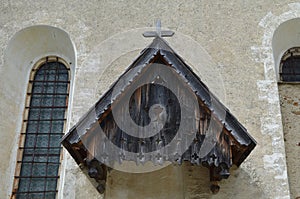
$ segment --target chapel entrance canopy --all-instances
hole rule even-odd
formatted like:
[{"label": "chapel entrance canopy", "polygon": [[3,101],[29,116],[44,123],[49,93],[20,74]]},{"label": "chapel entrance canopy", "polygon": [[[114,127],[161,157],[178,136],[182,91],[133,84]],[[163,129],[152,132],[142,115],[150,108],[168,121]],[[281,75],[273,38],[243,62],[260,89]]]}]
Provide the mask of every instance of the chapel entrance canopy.
[{"label": "chapel entrance canopy", "polygon": [[214,182],[230,177],[229,169],[234,165],[239,166],[256,146],[256,142],[243,126],[217,98],[174,50],[169,45],[162,37],[175,34],[170,31],[161,31],[158,25],[157,32],[146,32],[144,36],[155,36],[153,42],[141,52],[140,56],[135,60],[110,88],[64,137],[62,143],[75,160],[95,181],[95,185],[100,192],[104,192],[107,168],[112,168],[115,163],[121,164],[125,161],[132,161],[142,165],[149,161],[156,165],[160,165],[166,162],[180,164],[184,161],[188,161],[193,164],[207,167],[210,171],[210,180]]}]

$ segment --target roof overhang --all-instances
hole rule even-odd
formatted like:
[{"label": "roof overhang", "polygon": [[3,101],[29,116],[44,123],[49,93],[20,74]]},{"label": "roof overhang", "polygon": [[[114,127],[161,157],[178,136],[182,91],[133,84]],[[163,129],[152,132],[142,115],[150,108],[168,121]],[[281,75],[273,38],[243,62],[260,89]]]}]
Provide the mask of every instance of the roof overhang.
[{"label": "roof overhang", "polygon": [[[116,161],[134,161],[138,164],[151,161],[155,164],[160,164],[166,161],[174,162],[180,164],[185,160],[197,165],[202,165],[210,169],[210,181],[218,181],[229,177],[229,170],[234,163],[238,167],[247,157],[256,145],[256,141],[252,138],[244,127],[217,98],[213,95],[196,74],[192,70],[171,48],[161,37],[156,37],[153,41],[129,67],[99,100],[62,139],[63,145],[89,177],[94,179],[94,183],[100,193],[105,191],[106,172],[110,166],[109,162]],[[156,135],[141,138],[129,135],[119,128],[113,111],[118,114],[122,114],[122,110],[125,110],[127,105],[132,106],[131,113],[141,119],[135,120],[144,122],[142,126],[148,121],[147,117],[141,116],[142,112],[149,115],[150,111],[148,106],[169,101],[175,102],[166,105],[168,112],[174,119],[170,119],[168,125],[163,125],[164,130]],[[177,97],[181,99],[183,95],[194,95],[196,103],[187,103],[188,105],[193,104],[187,111],[193,110],[196,104],[198,112],[191,120],[196,124],[189,132],[193,140],[182,145],[184,150],[179,153],[171,153],[161,154],[160,161],[151,153],[161,149],[158,144],[163,143],[163,147],[167,147],[172,140],[178,137],[176,133],[181,124],[177,125],[175,117],[183,111],[175,104]],[[172,75],[178,89],[174,89],[168,90],[168,77],[162,77],[161,73]],[[107,146],[106,142],[112,142],[113,146],[129,153],[121,154]],[[163,65],[167,68],[169,72],[153,69],[156,64]],[[127,94],[131,100],[130,104],[124,102]],[[145,81],[149,83],[139,87],[141,81]],[[143,155],[142,160],[139,154]],[[168,94],[174,92],[174,95]]]}]

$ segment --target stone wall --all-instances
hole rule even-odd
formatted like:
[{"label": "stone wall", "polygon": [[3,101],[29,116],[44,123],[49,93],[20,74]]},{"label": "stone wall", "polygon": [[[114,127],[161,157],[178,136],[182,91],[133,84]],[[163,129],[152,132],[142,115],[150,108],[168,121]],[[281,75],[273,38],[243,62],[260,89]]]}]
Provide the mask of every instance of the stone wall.
[{"label": "stone wall", "polygon": [[[0,140],[1,151],[0,164],[0,198],[8,198],[11,192],[18,139],[20,131],[25,97],[24,90],[14,88],[17,77],[11,76],[7,77],[7,70],[16,71],[20,84],[27,85],[28,71],[21,72],[8,65],[5,54],[8,44],[16,33],[26,27],[42,24],[56,27],[67,32],[76,48],[75,75],[73,83],[73,100],[71,104],[70,126],[74,125],[108,87],[137,56],[139,52],[152,41],[142,37],[141,33],[153,26],[155,19],[160,18],[163,25],[176,32],[174,37],[167,40],[175,51],[179,53],[247,129],[258,142],[257,146],[240,168],[232,169],[230,178],[221,182],[221,191],[216,195],[212,195],[207,187],[207,174],[205,169],[186,164],[181,167],[171,165],[161,170],[145,174],[132,174],[113,171],[109,174],[107,191],[104,198],[164,198],[168,196],[176,198],[251,198],[255,195],[259,198],[289,198],[289,190],[278,91],[272,49],[272,37],[279,24],[289,19],[299,17],[299,4],[285,1],[258,0],[254,2],[240,1],[173,1],[94,1],[54,1],[50,3],[33,1],[1,1],[0,24],[0,99],[1,115],[0,132],[2,136]],[[102,198],[65,151],[63,162],[59,198]],[[28,42],[28,46],[34,45]]]}]

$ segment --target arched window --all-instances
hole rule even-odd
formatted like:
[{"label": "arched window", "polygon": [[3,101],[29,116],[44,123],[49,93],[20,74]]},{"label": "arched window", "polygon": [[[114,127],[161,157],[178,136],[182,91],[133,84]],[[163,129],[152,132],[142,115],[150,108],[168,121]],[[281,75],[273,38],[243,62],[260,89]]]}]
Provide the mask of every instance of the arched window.
[{"label": "arched window", "polygon": [[27,98],[25,107],[23,125],[21,135],[14,185],[13,198],[56,198],[57,192],[61,154],[61,149],[60,140],[63,134],[66,121],[66,110],[68,106],[68,101],[70,78],[68,65],[61,58],[55,57],[47,57],[39,61],[31,71],[27,94]]},{"label": "arched window", "polygon": [[280,80],[286,82],[300,82],[300,47],[295,47],[290,49],[285,52],[281,59],[280,66]]}]

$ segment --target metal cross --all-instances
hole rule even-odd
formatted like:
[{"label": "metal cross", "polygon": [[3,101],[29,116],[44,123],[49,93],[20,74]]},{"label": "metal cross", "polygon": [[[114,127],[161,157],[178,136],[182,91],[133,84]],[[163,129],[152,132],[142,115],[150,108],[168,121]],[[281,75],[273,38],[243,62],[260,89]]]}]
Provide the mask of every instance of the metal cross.
[{"label": "metal cross", "polygon": [[171,37],[175,34],[174,33],[173,31],[165,30],[162,31],[161,28],[161,22],[159,18],[156,23],[156,31],[147,31],[144,33],[143,34],[144,37]]}]

